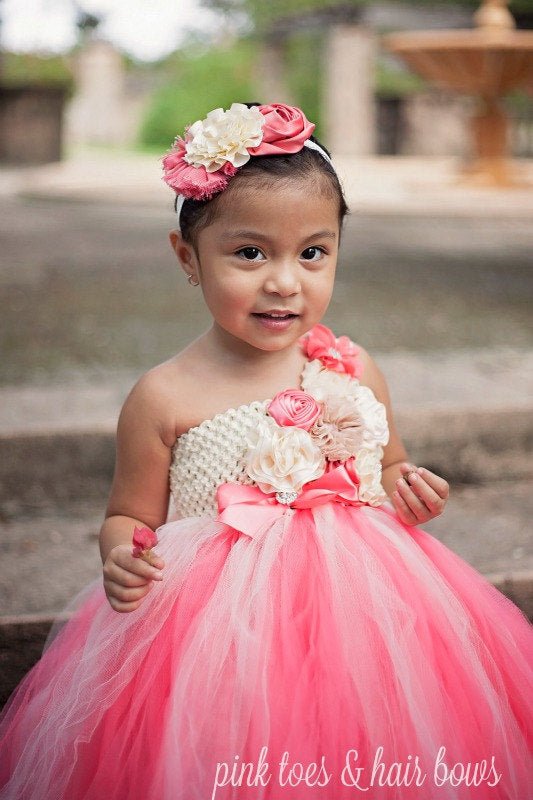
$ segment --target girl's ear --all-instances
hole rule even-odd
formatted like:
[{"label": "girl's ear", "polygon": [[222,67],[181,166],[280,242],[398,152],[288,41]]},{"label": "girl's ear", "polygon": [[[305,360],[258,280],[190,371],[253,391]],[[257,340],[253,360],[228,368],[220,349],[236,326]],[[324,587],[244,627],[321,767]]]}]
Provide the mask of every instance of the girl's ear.
[{"label": "girl's ear", "polygon": [[195,251],[192,245],[184,240],[179,229],[170,231],[169,237],[172,248],[185,273],[189,276],[192,275],[197,280],[199,280],[198,262]]}]

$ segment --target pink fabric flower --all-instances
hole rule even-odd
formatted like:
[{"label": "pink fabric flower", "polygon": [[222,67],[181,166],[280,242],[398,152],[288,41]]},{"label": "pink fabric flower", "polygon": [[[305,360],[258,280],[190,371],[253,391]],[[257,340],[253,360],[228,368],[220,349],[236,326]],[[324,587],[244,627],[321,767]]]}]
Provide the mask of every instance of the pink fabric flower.
[{"label": "pink fabric flower", "polygon": [[151,564],[150,551],[158,542],[156,533],[150,529],[146,527],[139,528],[135,527],[133,537],[133,544],[134,546],[132,554],[134,558],[142,558]]},{"label": "pink fabric flower", "polygon": [[305,142],[311,135],[315,127],[313,123],[309,122],[303,113],[299,108],[282,104],[260,105],[259,110],[265,117],[265,122],[263,128],[263,138],[261,144],[248,150],[251,155],[259,156],[299,152],[303,147]]},{"label": "pink fabric flower", "polygon": [[336,338],[330,329],[323,325],[318,324],[302,338],[301,343],[305,353],[310,359],[319,359],[325,368],[337,372],[346,373],[355,378],[360,378],[364,368],[358,357],[360,348],[353,344],[347,336]]},{"label": "pink fabric flower", "polygon": [[176,193],[197,200],[205,200],[226,188],[229,176],[235,175],[237,169],[228,161],[220,170],[208,173],[204,166],[192,166],[183,159],[186,154],[186,142],[178,136],[172,150],[163,157],[163,168],[165,172],[163,179]]},{"label": "pink fabric flower", "polygon": [[311,135],[315,127],[298,108],[281,104],[275,104],[249,108],[242,104],[234,103],[228,111],[216,109],[208,114],[206,119],[195,122],[187,131],[185,138],[177,137],[171,151],[163,157],[164,181],[178,194],[198,200],[206,200],[226,188],[228,181],[253,155],[267,155],[299,152]]},{"label": "pink fabric flower", "polygon": [[286,389],[276,395],[269,405],[267,410],[271,417],[281,426],[296,426],[308,432],[321,414],[321,407],[313,397],[305,392],[295,389]]}]

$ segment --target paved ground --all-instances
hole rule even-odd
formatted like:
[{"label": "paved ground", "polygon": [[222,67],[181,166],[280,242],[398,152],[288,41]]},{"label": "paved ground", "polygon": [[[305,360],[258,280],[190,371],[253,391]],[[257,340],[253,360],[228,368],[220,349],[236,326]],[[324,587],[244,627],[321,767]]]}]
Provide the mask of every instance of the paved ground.
[{"label": "paved ground", "polygon": [[[461,160],[454,158],[416,157],[381,157],[335,157],[334,162],[353,210],[367,213],[390,214],[414,213],[418,216],[449,214],[454,217],[531,217],[533,213],[533,160],[518,160],[513,169],[517,185],[508,190],[489,190],[465,176]],[[162,205],[168,201],[169,190],[161,180],[161,162],[156,155],[108,151],[97,147],[74,150],[60,163],[22,168],[3,168],[0,177],[0,194],[7,196],[22,194],[26,196],[147,205]]]},{"label": "paved ground", "polygon": [[[174,353],[208,324],[199,293],[187,285],[170,252],[166,234],[173,224],[170,199],[151,158],[110,158],[94,154],[56,166],[0,173],[2,201],[0,286],[4,298],[0,360],[0,437],[50,431],[111,430],[124,393],[141,371]],[[346,225],[336,291],[326,322],[340,332],[346,332],[376,354],[391,383],[396,408],[414,426],[419,414],[446,411],[458,417],[501,411],[508,424],[514,413],[531,410],[533,393],[533,269],[533,192],[524,190],[488,193],[459,184],[452,162],[393,161],[384,159],[343,163],[353,213]],[[100,571],[96,537],[104,503],[80,504],[52,508],[37,518],[22,507],[3,524],[2,537],[10,557],[0,560],[0,592],[7,613],[59,610],[70,596]],[[504,469],[501,478],[482,487],[458,486],[446,515],[428,528],[484,573],[533,569],[533,554],[528,521],[533,511],[529,485],[509,480]]]},{"label": "paved ground", "polygon": [[[4,302],[0,382],[4,384],[41,383],[60,378],[69,381],[79,373],[99,377],[126,368],[140,371],[168,357],[205,328],[209,321],[199,292],[188,285],[169,248],[167,235],[174,222],[170,211],[164,208],[5,198],[2,203],[0,284]],[[533,348],[533,320],[530,310],[533,291],[531,256],[533,249],[533,220],[369,215],[360,212],[347,222],[335,293],[326,319],[335,329],[348,333],[372,352],[446,351],[467,348]]]}]

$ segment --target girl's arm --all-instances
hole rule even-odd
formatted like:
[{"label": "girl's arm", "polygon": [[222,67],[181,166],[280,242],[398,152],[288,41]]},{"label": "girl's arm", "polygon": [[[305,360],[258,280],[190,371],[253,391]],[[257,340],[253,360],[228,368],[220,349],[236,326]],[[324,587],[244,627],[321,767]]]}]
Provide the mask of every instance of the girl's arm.
[{"label": "girl's arm", "polygon": [[377,399],[385,405],[390,434],[389,443],[385,446],[382,464],[382,483],[399,517],[405,524],[412,525],[423,523],[441,514],[447,501],[449,493],[448,483],[441,477],[422,467],[415,467],[409,460],[403,444],[400,439],[393,420],[388,389],[384,376],[368,353],[362,349],[361,354],[365,369],[361,383],[370,387]]},{"label": "girl's arm", "polygon": [[159,373],[155,369],[139,381],[124,404],[118,423],[115,472],[105,520],[100,532],[100,551],[103,564],[103,581],[107,597],[113,609],[122,612],[134,611],[151,588],[153,579],[161,580],[164,561],[154,554],[152,566],[140,558],[134,558],[132,539],[135,527],[148,527],[154,530],[165,521],[168,507],[168,472],[173,442],[172,426],[167,422],[169,406]]}]

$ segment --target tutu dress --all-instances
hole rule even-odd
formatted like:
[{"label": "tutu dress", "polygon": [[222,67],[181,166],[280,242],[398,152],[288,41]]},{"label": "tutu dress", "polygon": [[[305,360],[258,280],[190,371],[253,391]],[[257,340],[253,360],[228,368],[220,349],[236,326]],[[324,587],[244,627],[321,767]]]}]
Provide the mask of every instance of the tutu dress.
[{"label": "tutu dress", "polygon": [[171,495],[176,511],[158,531],[157,553],[166,561],[163,581],[156,582],[136,612],[113,612],[97,579],[70,604],[71,618],[46,645],[44,654],[8,700],[1,728],[0,797],[4,800],[166,800],[253,799],[342,800],[362,797],[395,800],[526,800],[532,797],[532,632],[524,615],[472,568],[425,531],[401,523],[382,490],[380,459],[388,436],[385,408],[357,378],[353,344],[345,336],[338,339],[319,325],[297,390],[224,411],[185,432],[174,445],[170,475]]}]

